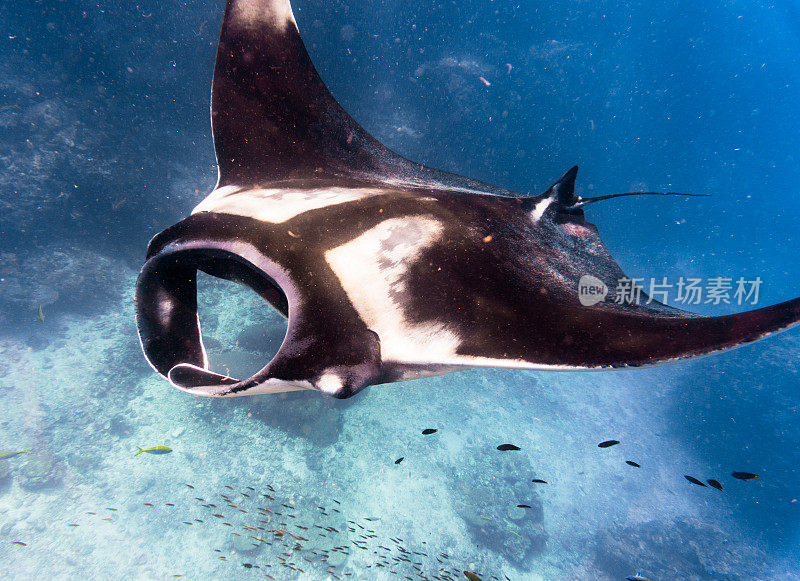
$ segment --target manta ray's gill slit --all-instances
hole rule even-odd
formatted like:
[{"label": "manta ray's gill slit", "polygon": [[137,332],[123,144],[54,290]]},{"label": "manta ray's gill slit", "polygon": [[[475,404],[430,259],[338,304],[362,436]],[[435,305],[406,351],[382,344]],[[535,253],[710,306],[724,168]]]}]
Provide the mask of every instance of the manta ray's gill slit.
[{"label": "manta ray's gill slit", "polygon": [[278,310],[247,286],[198,272],[197,288],[198,312],[204,345],[209,358],[209,370],[224,376],[240,379],[252,376],[272,360],[279,350],[287,332],[287,321]]}]

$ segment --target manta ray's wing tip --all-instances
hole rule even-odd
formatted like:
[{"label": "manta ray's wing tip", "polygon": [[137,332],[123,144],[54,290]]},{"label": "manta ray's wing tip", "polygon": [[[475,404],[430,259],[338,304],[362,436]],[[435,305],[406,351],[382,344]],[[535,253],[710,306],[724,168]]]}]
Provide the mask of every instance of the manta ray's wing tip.
[{"label": "manta ray's wing tip", "polygon": [[[628,359],[623,356],[615,367],[647,366],[675,362],[693,357],[715,354],[743,346],[797,326],[800,321],[800,297],[785,302],[741,313],[712,317],[704,317],[646,318],[640,321],[639,326],[617,329],[619,336],[628,331],[628,340],[616,345],[623,352],[627,351]],[[631,342],[631,338],[639,339]]]},{"label": "manta ray's wing tip", "polygon": [[240,381],[229,376],[224,376],[190,363],[180,363],[171,368],[167,374],[168,381],[177,388],[192,394],[215,397],[225,395],[230,391],[230,387]]}]

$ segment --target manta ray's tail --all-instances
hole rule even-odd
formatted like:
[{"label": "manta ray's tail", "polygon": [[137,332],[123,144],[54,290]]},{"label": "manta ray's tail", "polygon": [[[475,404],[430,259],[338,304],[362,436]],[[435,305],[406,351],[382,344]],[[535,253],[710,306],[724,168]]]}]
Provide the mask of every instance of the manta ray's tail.
[{"label": "manta ray's tail", "polygon": [[690,194],[675,192],[626,192],[622,193],[618,193],[592,197],[584,197],[576,196],[577,201],[571,205],[571,208],[580,208],[589,204],[601,201],[620,197],[633,196],[653,195],[668,196],[702,197],[710,197],[710,194]]},{"label": "manta ray's tail", "polygon": [[575,165],[569,170],[543,194],[520,199],[525,210],[533,210],[541,201],[550,199],[556,202],[562,212],[575,213],[585,206],[597,202],[621,197],[636,196],[647,196],[651,195],[664,196],[699,197],[710,197],[710,194],[690,194],[675,192],[654,192],[650,191],[640,192],[627,192],[589,197],[583,197],[575,194],[575,182],[579,167]]}]

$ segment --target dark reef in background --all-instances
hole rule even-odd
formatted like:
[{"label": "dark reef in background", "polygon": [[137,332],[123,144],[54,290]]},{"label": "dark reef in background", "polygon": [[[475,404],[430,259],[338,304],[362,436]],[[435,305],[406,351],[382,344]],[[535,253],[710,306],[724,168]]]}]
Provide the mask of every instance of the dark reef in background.
[{"label": "dark reef in background", "polygon": [[650,571],[660,573],[658,578],[732,581],[758,578],[761,574],[763,563],[767,559],[754,559],[751,553],[746,556],[738,554],[735,548],[730,548],[723,541],[726,537],[726,531],[704,522],[694,520],[686,522],[662,522],[654,521],[607,530],[598,534],[593,554],[593,564],[598,573],[604,573],[611,579],[623,579],[634,571],[643,571],[646,578]]},{"label": "dark reef in background", "polygon": [[[523,570],[530,568],[535,559],[545,553],[547,538],[543,503],[527,475],[534,471],[528,459],[495,452],[486,453],[482,448],[476,448],[463,450],[464,463],[459,466],[441,464],[441,469],[455,475],[449,481],[450,497],[456,512],[462,519],[477,546],[496,553]],[[518,504],[526,504],[531,508],[518,508]]]},{"label": "dark reef in background", "polygon": [[193,3],[191,9],[178,2],[110,3],[38,1],[5,3],[0,8],[5,34],[0,42],[0,124],[4,136],[0,143],[0,222],[2,251],[16,252],[53,243],[79,243],[138,264],[147,240],[163,226],[185,214],[200,197],[194,190],[208,191],[216,179],[207,110],[211,71],[197,66],[198,51],[207,51],[207,61],[212,63],[219,16],[215,2]]}]

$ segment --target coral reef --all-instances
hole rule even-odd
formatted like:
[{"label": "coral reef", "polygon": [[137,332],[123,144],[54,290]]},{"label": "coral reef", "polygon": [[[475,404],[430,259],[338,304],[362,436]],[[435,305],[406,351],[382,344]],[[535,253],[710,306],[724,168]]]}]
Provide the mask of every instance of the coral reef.
[{"label": "coral reef", "polygon": [[680,522],[668,522],[652,521],[604,531],[597,536],[593,564],[597,571],[613,579],[623,578],[633,571],[642,571],[644,576],[662,579],[684,579],[688,581],[713,580],[724,580],[731,581],[758,578],[760,566],[767,558],[766,554],[754,547],[743,553],[740,546],[730,546],[731,533],[713,524],[695,519],[688,519]]},{"label": "coral reef", "polygon": [[[463,520],[476,544],[497,553],[514,565],[524,569],[529,568],[533,557],[540,556],[545,550],[547,537],[543,505],[528,476],[533,471],[527,458],[497,452],[493,454],[480,453],[476,448],[465,448],[464,455],[468,462],[458,468],[450,485],[450,493],[454,509]],[[520,503],[531,508],[519,508]]]},{"label": "coral reef", "polygon": [[24,254],[20,253],[0,252],[0,323],[36,322],[38,308],[42,307],[42,314],[45,321],[54,313],[68,311],[76,312],[100,308],[112,298],[119,298],[123,291],[123,283],[132,273],[124,265],[90,249],[52,244],[40,249],[30,249]]}]

